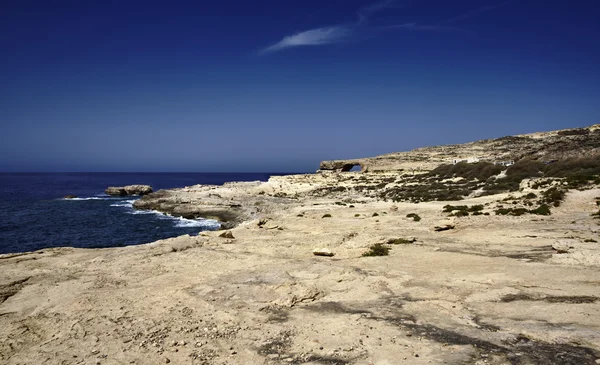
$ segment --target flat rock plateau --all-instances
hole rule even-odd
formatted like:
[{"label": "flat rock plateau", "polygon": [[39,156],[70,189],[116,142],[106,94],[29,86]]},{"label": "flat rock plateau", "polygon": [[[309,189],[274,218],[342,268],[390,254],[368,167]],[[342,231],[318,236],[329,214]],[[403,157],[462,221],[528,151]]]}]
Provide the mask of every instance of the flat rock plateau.
[{"label": "flat rock plateau", "polygon": [[[600,187],[598,159],[599,137],[598,126],[574,130],[551,132],[394,154],[385,156],[386,166],[371,163],[379,158],[360,160],[368,172],[338,172],[358,161],[322,162],[323,173],[272,177],[268,182],[230,183],[220,186],[195,186],[146,194],[136,204],[137,209],[155,209],[175,215],[221,219],[228,231],[203,232],[197,236],[183,236],[131,247],[100,249],[58,248],[0,256],[0,363],[5,364],[461,364],[600,364]],[[488,143],[504,155],[492,156],[475,147]],[[473,157],[473,161],[454,164],[452,160]]]}]

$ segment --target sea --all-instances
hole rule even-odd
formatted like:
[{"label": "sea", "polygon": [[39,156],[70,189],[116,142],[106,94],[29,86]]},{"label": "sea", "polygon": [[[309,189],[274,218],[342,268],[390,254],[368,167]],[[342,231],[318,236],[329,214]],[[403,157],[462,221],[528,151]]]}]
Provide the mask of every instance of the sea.
[{"label": "sea", "polygon": [[[219,229],[218,221],[202,219],[195,220],[169,216],[158,212],[136,210],[131,206],[138,197],[111,197],[104,194],[105,187],[138,184],[151,185],[155,190],[184,187],[199,184],[221,185],[226,182],[237,181],[266,181],[270,176],[287,174],[265,173],[0,173],[0,254],[32,251],[54,247],[101,248],[141,244],[186,234],[195,235],[202,231]],[[64,199],[68,195],[76,195],[76,199]]]}]

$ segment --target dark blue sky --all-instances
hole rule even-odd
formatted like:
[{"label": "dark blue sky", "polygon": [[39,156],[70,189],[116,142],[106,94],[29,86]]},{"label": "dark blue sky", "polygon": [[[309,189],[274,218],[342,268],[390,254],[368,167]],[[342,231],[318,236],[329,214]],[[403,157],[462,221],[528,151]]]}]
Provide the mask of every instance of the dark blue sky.
[{"label": "dark blue sky", "polygon": [[584,126],[600,122],[600,0],[547,1],[439,0],[391,1],[330,0],[244,1],[19,0],[3,2],[0,13],[0,171],[315,171],[320,160],[369,156],[430,145],[456,143],[527,132]]}]

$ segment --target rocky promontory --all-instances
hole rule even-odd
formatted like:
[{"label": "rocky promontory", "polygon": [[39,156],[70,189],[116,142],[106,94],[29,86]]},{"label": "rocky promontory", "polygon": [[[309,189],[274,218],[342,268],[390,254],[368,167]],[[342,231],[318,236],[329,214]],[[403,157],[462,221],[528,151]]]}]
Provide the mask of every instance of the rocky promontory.
[{"label": "rocky promontory", "polygon": [[415,172],[431,170],[442,164],[446,164],[464,160],[472,161],[476,160],[500,163],[507,163],[525,158],[532,158],[547,162],[571,157],[594,156],[600,156],[600,123],[587,127],[534,133],[483,140],[462,144],[424,147],[404,152],[396,152],[379,156],[355,159],[321,161],[320,170],[343,172],[348,171],[355,166],[360,166],[362,171],[406,171]]},{"label": "rocky promontory", "polygon": [[117,187],[108,187],[105,191],[106,194],[112,196],[141,196],[149,194],[153,192],[152,186],[146,185],[127,185],[129,186]]},{"label": "rocky promontory", "polygon": [[[134,203],[137,209],[152,209],[189,218],[214,218],[223,222],[226,232],[204,232],[167,239],[143,245],[102,249],[51,248],[27,253],[0,255],[0,364],[190,364],[194,365],[293,364],[387,365],[392,364],[563,365],[595,365],[600,363],[600,164],[595,128],[533,134],[523,140],[516,136],[489,143],[514,155],[498,155],[498,159],[514,158],[510,166],[485,160],[487,150],[477,150],[474,143],[452,147],[454,152],[442,154],[443,146],[420,150],[419,155],[429,170],[371,169],[367,159],[324,165],[335,170],[316,174],[273,176],[266,182],[227,183],[221,186],[198,185],[146,194]],[[351,163],[366,163],[362,173],[345,172]],[[448,159],[473,155],[482,158],[459,162]],[[402,166],[404,156],[392,163]]]}]

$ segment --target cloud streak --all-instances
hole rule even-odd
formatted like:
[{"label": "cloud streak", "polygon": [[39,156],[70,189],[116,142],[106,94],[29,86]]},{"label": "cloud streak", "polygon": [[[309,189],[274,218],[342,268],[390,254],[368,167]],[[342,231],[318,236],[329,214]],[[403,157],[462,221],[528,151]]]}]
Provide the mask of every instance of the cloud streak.
[{"label": "cloud streak", "polygon": [[302,46],[314,46],[338,43],[349,40],[359,27],[367,23],[370,17],[376,13],[388,8],[394,4],[397,0],[384,0],[359,9],[357,12],[357,22],[349,24],[341,24],[311,29],[304,31],[285,37],[278,42],[261,50],[258,54],[263,55],[280,51],[285,49]]},{"label": "cloud streak", "polygon": [[373,27],[368,26],[369,21],[375,14],[392,7],[405,6],[412,1],[406,1],[400,4],[395,0],[383,0],[358,9],[356,13],[357,19],[354,23],[334,25],[311,29],[288,36],[283,37],[280,41],[265,48],[259,51],[259,55],[265,55],[281,51],[286,49],[304,46],[315,46],[339,43],[351,40],[358,34],[373,29],[381,31],[384,30],[401,29],[409,31],[433,32],[454,31],[459,31],[468,32],[463,29],[450,25],[446,25],[475,17],[498,8],[508,5],[511,1],[493,5],[488,5],[471,10],[433,25],[421,24],[414,22],[410,22],[385,26]]},{"label": "cloud streak", "polygon": [[329,44],[341,42],[349,38],[352,32],[351,28],[344,26],[331,26],[329,27],[317,28],[297,33],[293,35],[284,37],[281,41],[262,50],[260,53],[265,54],[271,53],[294,47],[305,46],[312,46]]}]

